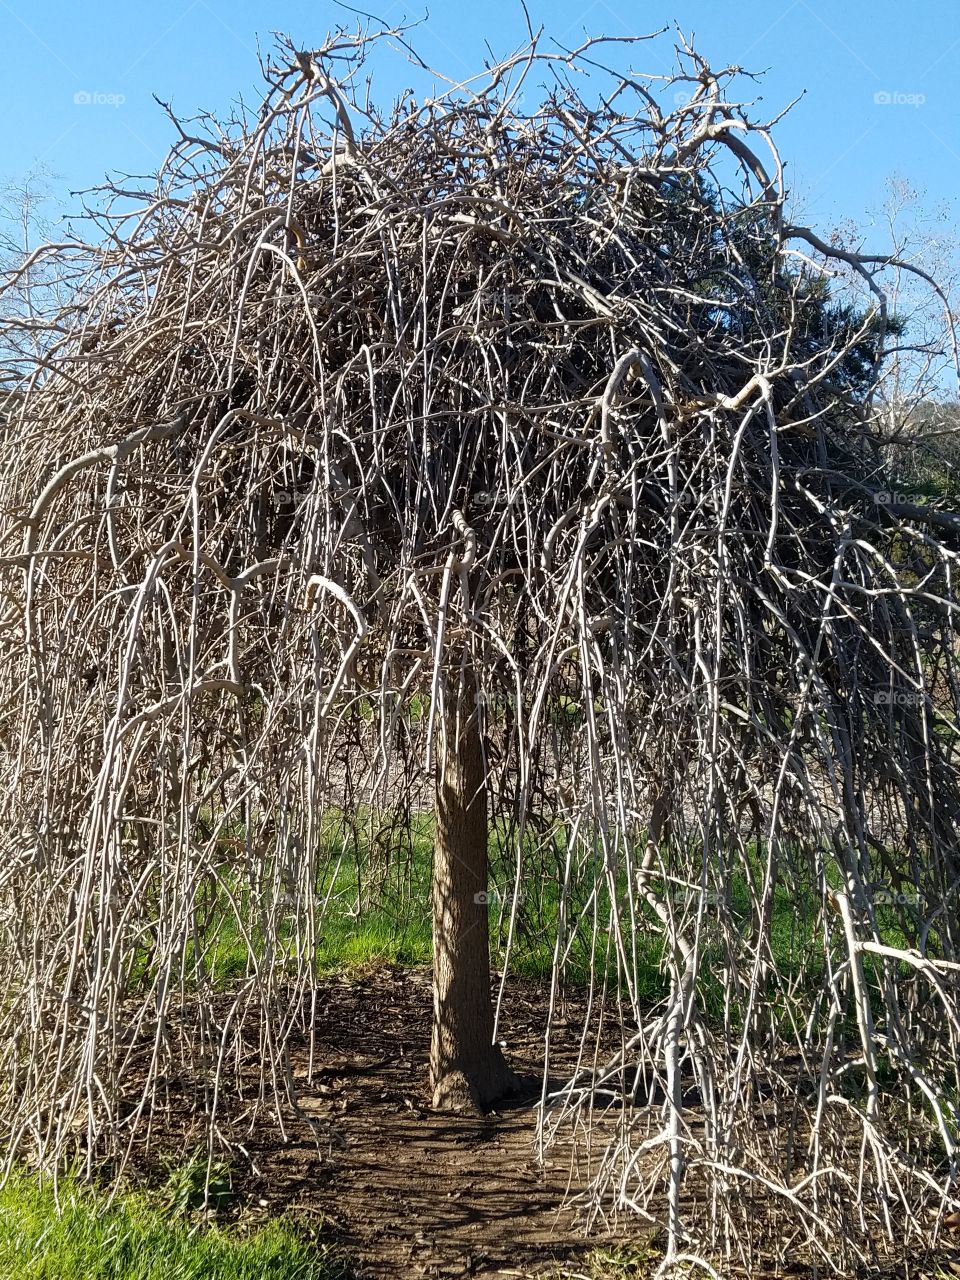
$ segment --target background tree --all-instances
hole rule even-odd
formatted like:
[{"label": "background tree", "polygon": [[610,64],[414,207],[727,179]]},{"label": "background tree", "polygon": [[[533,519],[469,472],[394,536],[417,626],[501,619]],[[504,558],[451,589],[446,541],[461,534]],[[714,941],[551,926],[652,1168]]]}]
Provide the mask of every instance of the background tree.
[{"label": "background tree", "polygon": [[52,216],[58,207],[50,189],[56,175],[40,166],[19,179],[10,179],[0,184],[0,278],[9,280],[3,294],[3,313],[6,321],[4,349],[0,353],[0,393],[38,358],[43,340],[50,338],[50,318],[60,310],[65,300],[61,289],[59,269],[43,258],[36,260],[33,255],[39,247],[50,243],[54,229]]}]

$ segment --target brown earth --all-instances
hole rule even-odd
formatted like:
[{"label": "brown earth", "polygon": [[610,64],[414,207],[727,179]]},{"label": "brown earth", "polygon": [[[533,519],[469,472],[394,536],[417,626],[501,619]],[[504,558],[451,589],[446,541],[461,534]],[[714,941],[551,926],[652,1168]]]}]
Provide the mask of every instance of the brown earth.
[{"label": "brown earth", "polygon": [[[374,965],[320,982],[315,1002],[313,1059],[306,1034],[290,1038],[289,1062],[299,1114],[281,1125],[261,1106],[252,1127],[225,1105],[220,1135],[232,1146],[230,1203],[219,1212],[252,1225],[287,1212],[339,1251],[357,1280],[440,1280],[472,1276],[503,1280],[548,1275],[587,1279],[600,1274],[586,1259],[596,1248],[624,1246],[639,1259],[637,1270],[613,1269],[614,1275],[653,1275],[661,1252],[652,1226],[632,1218],[619,1234],[586,1235],[570,1196],[587,1178],[623,1112],[615,1102],[592,1113],[592,1147],[580,1142],[575,1163],[570,1144],[558,1143],[538,1161],[536,1134],[548,992],[543,982],[510,978],[500,1031],[511,1066],[526,1081],[526,1092],[483,1115],[433,1112],[427,1082],[432,997],[430,969]],[[551,1034],[551,1089],[576,1070],[578,1045],[588,1016],[585,993],[573,991],[553,1014]],[[178,1100],[154,1126],[155,1151],[196,1151],[203,1131],[202,1108],[187,1099],[188,1090],[175,1090]],[[824,1275],[804,1251],[775,1265],[783,1225],[775,1214],[769,1221],[771,1265],[764,1265],[762,1242],[749,1272],[729,1261],[724,1273],[759,1280],[771,1277]],[[960,1256],[952,1240],[943,1240],[908,1268],[878,1266],[863,1273],[908,1280],[960,1273]],[[776,1206],[762,1197],[748,1200],[755,1226]],[[161,1167],[148,1159],[140,1171],[152,1182]],[[757,1124],[765,1120],[763,1090],[758,1093]],[[694,1124],[700,1101],[691,1089],[689,1104]],[[617,1035],[600,1036],[604,1058]],[[260,1071],[250,1056],[251,1088]]]},{"label": "brown earth", "polygon": [[[585,1237],[573,1210],[564,1206],[571,1177],[570,1160],[559,1155],[539,1164],[536,1147],[536,1110],[541,1088],[546,991],[540,982],[513,980],[502,1032],[511,1066],[527,1078],[526,1093],[483,1116],[431,1112],[427,1076],[431,1005],[430,970],[381,967],[354,977],[331,978],[321,987],[316,1018],[317,1035],[312,1082],[308,1083],[307,1041],[292,1044],[291,1066],[303,1113],[282,1142],[271,1126],[259,1128],[244,1143],[254,1171],[238,1172],[233,1184],[243,1201],[264,1216],[286,1210],[325,1221],[324,1237],[342,1246],[358,1277],[382,1280],[397,1278],[479,1276],[493,1278],[529,1276],[584,1255],[602,1241]],[[558,1067],[574,1060],[584,1010],[568,1005],[559,1018]],[[638,1246],[649,1240],[650,1230],[635,1226],[633,1237]]]}]

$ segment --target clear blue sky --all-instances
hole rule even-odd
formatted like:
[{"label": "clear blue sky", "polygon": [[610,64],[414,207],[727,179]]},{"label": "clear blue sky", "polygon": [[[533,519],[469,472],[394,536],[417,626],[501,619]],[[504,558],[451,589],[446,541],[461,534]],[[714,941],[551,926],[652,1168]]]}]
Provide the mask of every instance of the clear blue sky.
[{"label": "clear blue sky", "polygon": [[[582,6],[567,0],[529,0],[531,17],[564,43],[574,44],[585,29],[592,34],[638,34],[677,22],[715,66],[734,61],[752,71],[764,72],[757,115],[775,114],[794,96],[807,91],[777,132],[793,195],[806,218],[823,230],[848,217],[863,223],[883,199],[885,178],[896,172],[921,191],[928,209],[950,201],[955,226],[960,165],[960,0],[835,0],[671,0],[597,0]],[[161,0],[155,3],[103,0],[90,4],[0,0],[0,46],[4,51],[0,104],[7,123],[0,146],[0,181],[10,181],[40,163],[59,175],[58,190],[94,185],[106,171],[149,172],[160,162],[172,131],[150,94],[170,100],[181,115],[205,108],[221,112],[240,92],[251,102],[257,98],[257,38],[268,49],[274,29],[288,32],[303,48],[318,45],[327,29],[353,17],[327,1],[271,3],[255,0]],[[526,30],[519,5],[501,0],[436,0],[414,41],[427,60],[454,77],[481,68],[487,40],[499,54],[519,44]],[[640,44],[629,56],[636,71],[665,72],[672,58],[671,40],[664,36],[654,44]],[[383,1],[373,10],[392,23],[424,14],[407,0]],[[385,99],[401,88],[402,68],[392,67],[378,83]],[[877,104],[878,92],[903,100]],[[75,94],[93,95],[91,103],[75,103]]]}]

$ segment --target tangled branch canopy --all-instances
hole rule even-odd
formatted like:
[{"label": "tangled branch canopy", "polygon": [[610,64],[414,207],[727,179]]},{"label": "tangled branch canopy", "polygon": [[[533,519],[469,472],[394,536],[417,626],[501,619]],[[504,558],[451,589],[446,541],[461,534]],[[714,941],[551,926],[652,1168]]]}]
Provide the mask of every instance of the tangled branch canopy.
[{"label": "tangled branch canopy", "polygon": [[[742,81],[683,47],[670,83],[602,72],[603,41],[566,54],[531,45],[480,80],[380,113],[366,101],[365,58],[391,37],[339,34],[313,55],[282,46],[260,112],[228,123],[187,122],[150,189],[107,189],[90,236],[39,252],[69,301],[34,326],[12,321],[2,336],[20,381],[7,399],[2,462],[2,784],[0,1130],[11,1157],[121,1156],[146,1137],[175,1077],[193,1082],[212,1142],[237,1142],[259,1107],[285,1115],[296,1100],[283,1063],[287,1037],[311,1023],[328,869],[364,828],[371,860],[429,803],[436,708],[451,669],[479,681],[500,887],[555,884],[553,1010],[576,942],[590,929],[596,998],[579,1074],[541,1112],[544,1139],[592,1127],[604,1137],[586,1203],[652,1214],[681,1240],[749,1257],[760,1232],[837,1266],[929,1237],[926,1211],[952,1201],[957,1139],[957,563],[960,517],[897,493],[872,414],[872,394],[895,323],[881,291],[885,260],[841,254],[865,286],[865,302],[830,292],[830,245],[790,223],[772,134],[728,95]],[[213,980],[225,920],[243,945],[244,966],[227,999]],[[662,986],[652,995],[640,978],[642,938],[662,936]],[[603,1082],[634,1092],[644,1078],[650,1105],[604,1113]],[[508,967],[527,909],[516,894],[504,918]],[[785,895],[798,925],[787,959],[773,923]]]}]

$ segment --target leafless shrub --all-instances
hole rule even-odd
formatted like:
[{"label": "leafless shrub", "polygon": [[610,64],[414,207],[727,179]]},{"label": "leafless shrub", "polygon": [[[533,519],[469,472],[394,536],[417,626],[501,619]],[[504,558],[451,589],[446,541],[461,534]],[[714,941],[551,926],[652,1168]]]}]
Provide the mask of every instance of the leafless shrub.
[{"label": "leafless shrub", "polygon": [[[666,1224],[671,1248],[749,1262],[761,1246],[840,1268],[929,1240],[928,1210],[950,1202],[956,1169],[957,976],[956,576],[960,517],[888,493],[867,406],[884,354],[883,260],[852,254],[784,221],[780,166],[769,130],[728,97],[736,69],[715,73],[687,47],[669,84],[614,74],[593,106],[573,86],[608,47],[595,41],[570,54],[531,45],[478,81],[382,117],[366,105],[361,75],[371,36],[338,34],[312,56],[287,48],[255,118],[185,125],[151,191],[113,189],[90,243],[44,252],[73,296],[21,387],[3,455],[2,1008],[0,1119],[9,1155],[122,1157],[147,1136],[171,1077],[193,1081],[213,1147],[292,1098],[284,1041],[309,1013],[325,885],[355,821],[423,806],[444,667],[467,654],[483,695],[490,804],[516,860],[516,885],[534,876],[537,833],[560,833],[555,991],[585,923],[595,937],[594,1007],[622,1030],[622,1049],[605,1059],[584,1029],[583,1071],[543,1107],[543,1138],[570,1124],[604,1150],[586,1201],[592,1213],[643,1211]],[[870,310],[826,322],[823,263],[836,254],[873,290]],[[245,962],[231,1001],[215,997],[216,955],[227,922]],[[662,935],[665,997],[653,1007],[641,984],[643,937]],[[794,894],[797,934],[789,959],[773,934],[783,894]],[[237,1096],[252,1056],[263,1065],[256,1096]],[[549,89],[528,109],[518,96],[541,75]],[[611,1088],[636,1101],[601,1119]],[[877,905],[878,879],[898,900]]]}]

